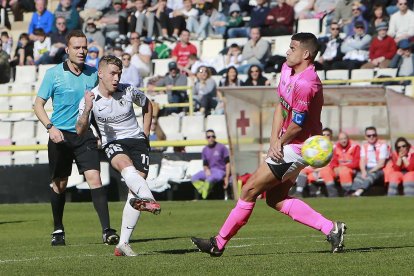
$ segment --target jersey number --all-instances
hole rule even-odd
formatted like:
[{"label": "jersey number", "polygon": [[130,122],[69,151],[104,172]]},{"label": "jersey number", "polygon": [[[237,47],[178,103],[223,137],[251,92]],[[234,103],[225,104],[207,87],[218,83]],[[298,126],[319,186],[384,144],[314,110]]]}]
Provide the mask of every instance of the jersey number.
[{"label": "jersey number", "polygon": [[108,158],[109,158],[116,152],[121,152],[123,151],[122,147],[118,144],[111,144],[107,147],[109,148],[106,148],[105,152]]},{"label": "jersey number", "polygon": [[144,154],[141,154],[142,162],[143,165],[149,166],[149,156]]}]

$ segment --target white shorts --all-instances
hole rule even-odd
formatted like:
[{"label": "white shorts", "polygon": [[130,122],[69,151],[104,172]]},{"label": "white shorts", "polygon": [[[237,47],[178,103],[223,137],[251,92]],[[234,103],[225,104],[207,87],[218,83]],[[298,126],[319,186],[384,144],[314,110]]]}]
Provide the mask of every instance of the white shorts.
[{"label": "white shorts", "polygon": [[269,166],[274,175],[283,182],[290,180],[296,181],[296,179],[301,170],[307,166],[304,160],[301,156],[294,152],[293,148],[289,145],[285,145],[283,148],[283,160],[276,161],[268,157],[265,161]]}]

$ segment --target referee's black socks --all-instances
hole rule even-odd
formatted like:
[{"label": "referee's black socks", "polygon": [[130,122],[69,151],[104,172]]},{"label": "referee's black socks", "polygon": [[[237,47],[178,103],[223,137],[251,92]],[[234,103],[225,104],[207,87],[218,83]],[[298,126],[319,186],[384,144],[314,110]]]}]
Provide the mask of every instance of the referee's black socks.
[{"label": "referee's black socks", "polygon": [[108,204],[107,196],[107,192],[105,187],[99,187],[101,188],[91,189],[91,195],[93,203],[95,209],[98,214],[101,225],[103,230],[109,228],[110,228],[110,222]]},{"label": "referee's black socks", "polygon": [[51,189],[50,196],[52,210],[54,225],[54,231],[59,230],[60,230],[64,231],[63,222],[63,215],[66,198],[65,195],[65,191],[60,194],[56,193],[53,189]]}]

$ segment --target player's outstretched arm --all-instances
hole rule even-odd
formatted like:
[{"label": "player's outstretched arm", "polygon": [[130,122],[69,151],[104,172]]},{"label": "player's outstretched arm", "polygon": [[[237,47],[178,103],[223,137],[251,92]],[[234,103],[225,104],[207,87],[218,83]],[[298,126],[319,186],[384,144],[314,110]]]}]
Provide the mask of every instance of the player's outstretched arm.
[{"label": "player's outstretched arm", "polygon": [[88,91],[85,94],[84,99],[80,102],[79,109],[79,116],[76,125],[76,131],[78,135],[83,135],[88,130],[90,121],[89,119],[90,117],[90,113],[92,109],[93,105],[94,95],[92,92]]}]

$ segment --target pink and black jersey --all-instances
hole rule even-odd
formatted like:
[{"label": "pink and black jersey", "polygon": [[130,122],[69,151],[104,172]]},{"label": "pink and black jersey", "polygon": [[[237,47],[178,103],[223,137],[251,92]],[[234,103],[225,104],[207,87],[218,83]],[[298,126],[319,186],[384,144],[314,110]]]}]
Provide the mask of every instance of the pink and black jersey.
[{"label": "pink and black jersey", "polygon": [[282,106],[283,118],[283,123],[280,135],[281,136],[285,133],[289,125],[293,122],[302,127],[302,130],[290,143],[296,153],[300,154],[300,152],[303,142],[309,137],[315,135],[320,135],[322,132],[322,125],[320,121],[321,110],[324,102],[322,85],[313,65],[311,65],[299,74],[292,75],[292,69],[285,63],[282,68],[280,81],[277,92]]}]

